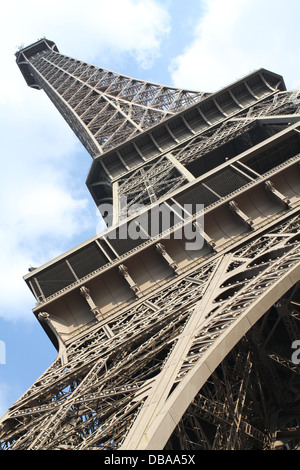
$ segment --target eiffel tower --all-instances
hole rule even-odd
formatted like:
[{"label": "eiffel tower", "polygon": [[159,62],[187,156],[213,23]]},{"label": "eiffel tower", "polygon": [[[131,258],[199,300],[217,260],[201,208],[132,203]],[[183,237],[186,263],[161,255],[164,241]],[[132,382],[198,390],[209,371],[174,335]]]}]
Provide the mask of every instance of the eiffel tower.
[{"label": "eiffel tower", "polygon": [[296,91],[287,91],[282,76],[267,70],[260,69],[214,93],[188,91],[142,81],[64,56],[53,42],[44,38],[16,53],[17,63],[29,87],[44,90],[93,158],[86,184],[109,228],[46,264],[29,272],[24,278],[36,301],[33,313],[57,350],[57,356],[53,363],[4,415],[0,421],[1,448],[16,450],[179,450],[300,449],[300,427],[300,290],[300,94]]}]

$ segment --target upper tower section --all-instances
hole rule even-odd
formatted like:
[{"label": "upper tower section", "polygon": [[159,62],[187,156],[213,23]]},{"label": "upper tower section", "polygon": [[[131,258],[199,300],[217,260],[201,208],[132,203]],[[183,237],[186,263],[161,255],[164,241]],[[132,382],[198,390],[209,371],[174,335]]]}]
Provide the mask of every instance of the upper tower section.
[{"label": "upper tower section", "polygon": [[169,87],[131,78],[60,54],[54,42],[47,39],[41,39],[35,43],[17,52],[16,57],[17,63],[28,85],[35,88],[44,90],[94,159],[105,152],[112,149],[180,111],[202,100],[208,94],[201,92],[195,92]]},{"label": "upper tower section", "polygon": [[[88,188],[102,215],[110,211],[106,221],[108,225],[117,223],[125,218],[131,209],[159,204],[176,191],[183,191],[196,184],[209,173],[230,165],[239,154],[281,129],[279,125],[271,126],[260,118],[273,116],[279,100],[287,100],[286,112],[293,115],[294,109],[290,96],[285,94],[286,90],[283,78],[277,74],[264,69],[260,69],[213,93],[190,91],[147,82],[123,75],[62,55],[54,43],[46,38],[16,52],[17,63],[30,87],[44,90],[76,135],[93,158],[87,181]],[[231,168],[210,184],[205,182],[199,203],[211,202],[225,194],[220,188],[235,179],[237,187],[248,179],[243,171]]]}]

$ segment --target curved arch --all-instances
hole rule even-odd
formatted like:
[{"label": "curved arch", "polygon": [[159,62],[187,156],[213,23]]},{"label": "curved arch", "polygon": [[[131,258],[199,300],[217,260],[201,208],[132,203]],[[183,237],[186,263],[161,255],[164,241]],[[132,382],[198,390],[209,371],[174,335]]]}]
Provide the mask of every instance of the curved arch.
[{"label": "curved arch", "polygon": [[300,262],[290,269],[267,289],[262,295],[258,296],[255,302],[248,306],[241,315],[238,316],[219,336],[177,386],[167,399],[164,404],[155,414],[152,420],[148,421],[148,425],[133,427],[123,444],[122,449],[139,450],[154,450],[163,449],[170,436],[186,410],[202,387],[217,367],[240,340],[269,309],[290,289],[300,280]]}]

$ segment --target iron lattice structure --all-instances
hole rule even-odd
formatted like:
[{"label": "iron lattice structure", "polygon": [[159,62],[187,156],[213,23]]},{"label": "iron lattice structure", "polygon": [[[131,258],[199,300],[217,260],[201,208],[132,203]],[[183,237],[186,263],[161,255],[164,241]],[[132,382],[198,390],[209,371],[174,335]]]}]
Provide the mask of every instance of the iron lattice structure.
[{"label": "iron lattice structure", "polygon": [[[113,227],[25,276],[26,281],[36,299],[34,313],[58,351],[58,356],[52,365],[6,413],[0,423],[2,449],[125,449],[298,449],[300,440],[299,425],[299,369],[295,345],[300,339],[300,212],[299,162],[300,158],[300,116],[298,91],[286,91],[282,77],[262,69],[213,94],[185,91],[139,81],[63,56],[52,41],[43,39],[17,53],[17,62],[28,84],[45,91],[93,157],[87,184],[97,205],[114,201]],[[201,245],[188,246],[187,223],[202,237]],[[156,213],[163,214],[154,233],[150,222]],[[126,199],[125,211],[119,204],[120,197]],[[205,206],[199,220],[198,204]],[[141,235],[123,238],[122,233]],[[136,213],[137,203],[143,209]]]}]

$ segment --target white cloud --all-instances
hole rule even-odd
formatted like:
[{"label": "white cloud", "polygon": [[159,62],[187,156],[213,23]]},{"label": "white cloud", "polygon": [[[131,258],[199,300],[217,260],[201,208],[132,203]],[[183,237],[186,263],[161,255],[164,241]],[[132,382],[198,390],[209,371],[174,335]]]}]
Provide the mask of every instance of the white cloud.
[{"label": "white cloud", "polygon": [[[70,174],[72,166],[71,157],[74,157],[74,165],[79,165],[79,158],[89,157],[76,151],[76,144],[66,131],[64,140],[60,132],[65,126],[54,126],[55,135],[50,139],[44,132],[44,140],[40,134],[35,138],[36,133],[42,132],[39,125],[30,119],[32,127],[27,127],[26,117],[16,117],[15,124],[16,135],[14,142],[4,134],[2,141],[2,151],[0,180],[1,184],[0,193],[2,199],[0,225],[1,263],[0,282],[0,316],[9,319],[18,316],[26,318],[31,315],[30,311],[33,304],[33,299],[22,278],[30,265],[39,265],[71,247],[73,239],[82,237],[85,230],[92,231],[95,224],[88,206],[89,200],[80,187],[84,187],[84,175],[78,180],[79,190],[74,189],[74,182]],[[48,117],[44,121],[49,125],[52,119]],[[2,129],[6,130],[4,124]]]},{"label": "white cloud", "polygon": [[14,46],[27,45],[44,36],[55,41],[60,49],[66,54],[88,61],[100,54],[116,54],[118,58],[125,53],[129,53],[144,67],[150,66],[154,58],[159,55],[161,42],[170,30],[169,24],[170,19],[166,8],[158,0],[85,0],[43,0],[43,2],[31,0],[25,2],[20,0],[12,0],[5,4],[3,14],[10,22],[10,26],[2,31],[2,35],[7,42],[14,38]]},{"label": "white cloud", "polygon": [[298,0],[288,0],[283,4],[278,0],[219,0],[205,0],[205,13],[199,20],[194,32],[194,40],[183,53],[175,58],[171,66],[172,79],[175,85],[198,90],[214,91],[261,67],[269,69],[284,76],[288,87],[293,86],[293,81],[298,79],[297,70],[299,59],[299,47],[300,33],[298,22],[300,11],[300,5]]},{"label": "white cloud", "polygon": [[[77,41],[73,34],[69,36],[63,35],[64,47],[76,54],[87,58],[84,60],[105,54],[115,54],[120,61],[122,56],[129,53],[135,61],[145,68],[151,67],[153,60],[159,56],[161,42],[170,31],[169,23],[170,19],[166,9],[159,2],[152,0],[115,0],[111,2],[95,0],[90,2],[89,8],[84,10],[81,15],[75,14],[74,21],[71,26],[72,30],[84,31],[80,33]],[[75,2],[75,8],[81,8],[82,1]],[[71,3],[74,8],[74,1],[64,3],[64,8],[69,8],[67,4]],[[61,38],[57,35],[57,42]]]},{"label": "white cloud", "polygon": [[0,65],[1,145],[0,197],[2,202],[0,212],[1,271],[0,276],[0,317],[7,319],[34,319],[31,310],[35,302],[23,279],[29,265],[38,266],[95,234],[99,221],[96,215],[96,208],[85,186],[85,180],[92,160],[44,93],[28,88],[15,62],[14,54],[20,44],[26,46],[44,36],[55,41],[62,53],[94,63],[95,56],[112,56],[115,62],[126,56],[134,57],[134,62],[143,67],[149,67],[160,52],[161,41],[169,33],[169,17],[167,11],[158,0],[85,0],[39,0],[12,0],[1,5],[2,26],[0,32],[0,39],[3,46]]},{"label": "white cloud", "polygon": [[[94,63],[106,58],[117,64],[116,71],[122,70],[121,62],[130,57],[133,62],[145,68],[150,66],[160,53],[162,43],[169,36],[171,20],[167,7],[172,8],[177,3],[158,0],[87,0],[28,0],[12,0],[1,5],[2,23],[0,38],[3,47],[0,66],[1,148],[0,195],[2,202],[0,222],[1,262],[4,268],[0,280],[1,316],[9,317],[12,308],[17,311],[13,315],[24,315],[20,310],[20,303],[30,301],[32,307],[32,298],[21,278],[30,264],[38,264],[71,247],[73,239],[90,231],[90,236],[95,235],[98,222],[90,196],[84,188],[84,182],[91,162],[90,158],[45,94],[31,89],[27,86],[15,62],[14,54],[19,44],[27,45],[43,36],[55,41],[62,53]],[[261,66],[294,78],[299,56],[298,0],[286,0],[284,7],[278,0],[206,0],[204,13],[195,27],[193,43],[172,63],[172,76],[175,86],[212,91]],[[26,305],[26,315],[30,315]]]}]

